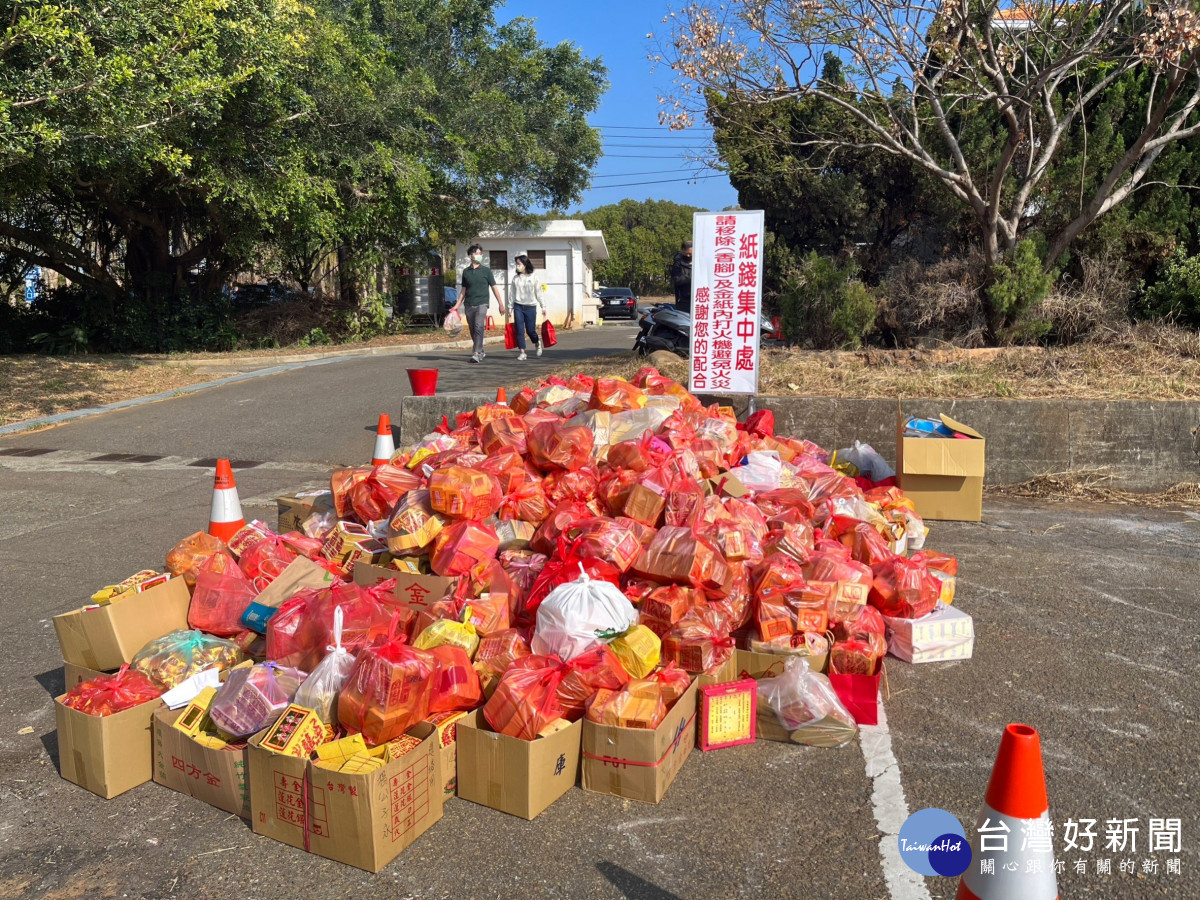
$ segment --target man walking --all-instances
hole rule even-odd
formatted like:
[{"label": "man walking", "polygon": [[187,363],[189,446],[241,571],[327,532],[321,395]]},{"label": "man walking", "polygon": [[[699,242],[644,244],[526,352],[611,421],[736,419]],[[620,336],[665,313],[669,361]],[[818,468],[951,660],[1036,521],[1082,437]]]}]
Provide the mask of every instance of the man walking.
[{"label": "man walking", "polygon": [[489,303],[488,290],[496,297],[501,317],[506,316],[506,308],[500,293],[492,270],[487,266],[482,265],[483,249],[478,243],[468,248],[469,265],[462,271],[459,295],[454,310],[462,308],[473,342],[472,362],[479,363],[486,355],[483,349]]},{"label": "man walking", "polygon": [[680,252],[675,255],[670,272],[675,294],[675,308],[679,311],[690,314],[691,310],[691,285],[693,241],[687,240],[682,243]]}]

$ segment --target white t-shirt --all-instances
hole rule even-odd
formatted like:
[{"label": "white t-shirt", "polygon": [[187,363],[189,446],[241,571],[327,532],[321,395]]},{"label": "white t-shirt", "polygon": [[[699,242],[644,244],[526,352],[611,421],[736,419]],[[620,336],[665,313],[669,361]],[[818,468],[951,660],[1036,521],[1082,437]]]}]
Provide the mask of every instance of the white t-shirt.
[{"label": "white t-shirt", "polygon": [[543,306],[541,286],[533,274],[515,274],[511,282],[512,303],[527,306]]}]

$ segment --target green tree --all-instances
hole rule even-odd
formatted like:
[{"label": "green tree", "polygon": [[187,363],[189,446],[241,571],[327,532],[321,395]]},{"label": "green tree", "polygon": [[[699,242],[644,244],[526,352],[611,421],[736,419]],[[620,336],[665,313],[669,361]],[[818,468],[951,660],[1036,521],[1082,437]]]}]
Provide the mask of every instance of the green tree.
[{"label": "green tree", "polygon": [[314,6],[286,0],[86,0],[77,6],[0,2],[0,14],[13,23],[0,42],[0,255],[58,271],[100,300],[103,319],[135,318],[143,333],[164,340],[176,312],[189,295],[211,295],[234,273],[269,254],[288,257],[298,275],[322,254],[339,247],[350,263],[438,234],[462,232],[488,217],[505,218],[533,203],[567,203],[577,199],[600,152],[598,135],[585,123],[605,86],[604,67],[569,45],[544,46],[527,20],[497,25],[494,0],[321,0]]},{"label": "green tree", "polygon": [[669,268],[683,241],[691,238],[693,231],[693,215],[699,208],[664,201],[627,199],[615,204],[605,205],[580,214],[587,228],[603,230],[610,258],[595,265],[596,282],[607,285],[629,287],[639,294],[673,294],[673,286],[669,278]]}]

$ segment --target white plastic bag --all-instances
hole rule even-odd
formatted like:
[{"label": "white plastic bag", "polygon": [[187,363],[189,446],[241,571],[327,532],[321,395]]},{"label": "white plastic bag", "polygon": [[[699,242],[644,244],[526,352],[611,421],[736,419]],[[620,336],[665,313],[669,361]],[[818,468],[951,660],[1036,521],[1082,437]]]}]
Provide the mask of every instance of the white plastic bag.
[{"label": "white plastic bag", "polygon": [[355,656],[342,646],[343,614],[341,605],[335,607],[333,619],[333,645],[326,646],[328,653],[317,665],[296,693],[295,700],[296,704],[315,711],[325,725],[334,725],[338,723],[336,700],[355,663]]},{"label": "white plastic bag", "polygon": [[611,415],[609,437],[611,444],[638,439],[647,431],[655,431],[670,417],[671,411],[664,408],[645,408],[625,411]]},{"label": "white plastic bag", "polygon": [[451,336],[458,336],[463,330],[464,324],[461,314],[456,310],[451,310],[446,317],[444,324],[444,330]]},{"label": "white plastic bag", "polygon": [[566,661],[584,653],[599,641],[609,643],[637,623],[637,611],[617,587],[608,582],[589,578],[580,566],[581,578],[564,584],[552,590],[537,608],[536,625],[531,645],[533,652],[540,655],[554,654]]},{"label": "white plastic bag", "polygon": [[861,475],[875,482],[882,481],[895,475],[895,471],[871,445],[855,440],[852,447],[837,451],[836,457],[837,461],[852,463],[858,470]]},{"label": "white plastic bag", "polygon": [[729,473],[738,479],[747,489],[758,492],[772,491],[779,488],[783,471],[783,465],[778,453],[774,451],[752,451],[747,456],[745,465],[733,468]]},{"label": "white plastic bag", "polygon": [[855,720],[843,705],[828,681],[812,673],[805,657],[788,656],[785,662],[783,675],[759,681],[757,689],[759,703],[764,704],[774,712],[781,726],[789,732],[810,726],[838,725],[854,727]]}]

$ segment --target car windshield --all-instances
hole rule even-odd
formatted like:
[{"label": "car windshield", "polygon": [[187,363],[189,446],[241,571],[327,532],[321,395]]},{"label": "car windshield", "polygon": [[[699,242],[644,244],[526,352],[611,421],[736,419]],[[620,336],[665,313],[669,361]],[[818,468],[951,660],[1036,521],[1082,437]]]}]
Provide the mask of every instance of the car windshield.
[{"label": "car windshield", "polygon": [[600,291],[600,296],[604,298],[625,297],[630,297],[634,296],[630,288],[607,288]]}]

